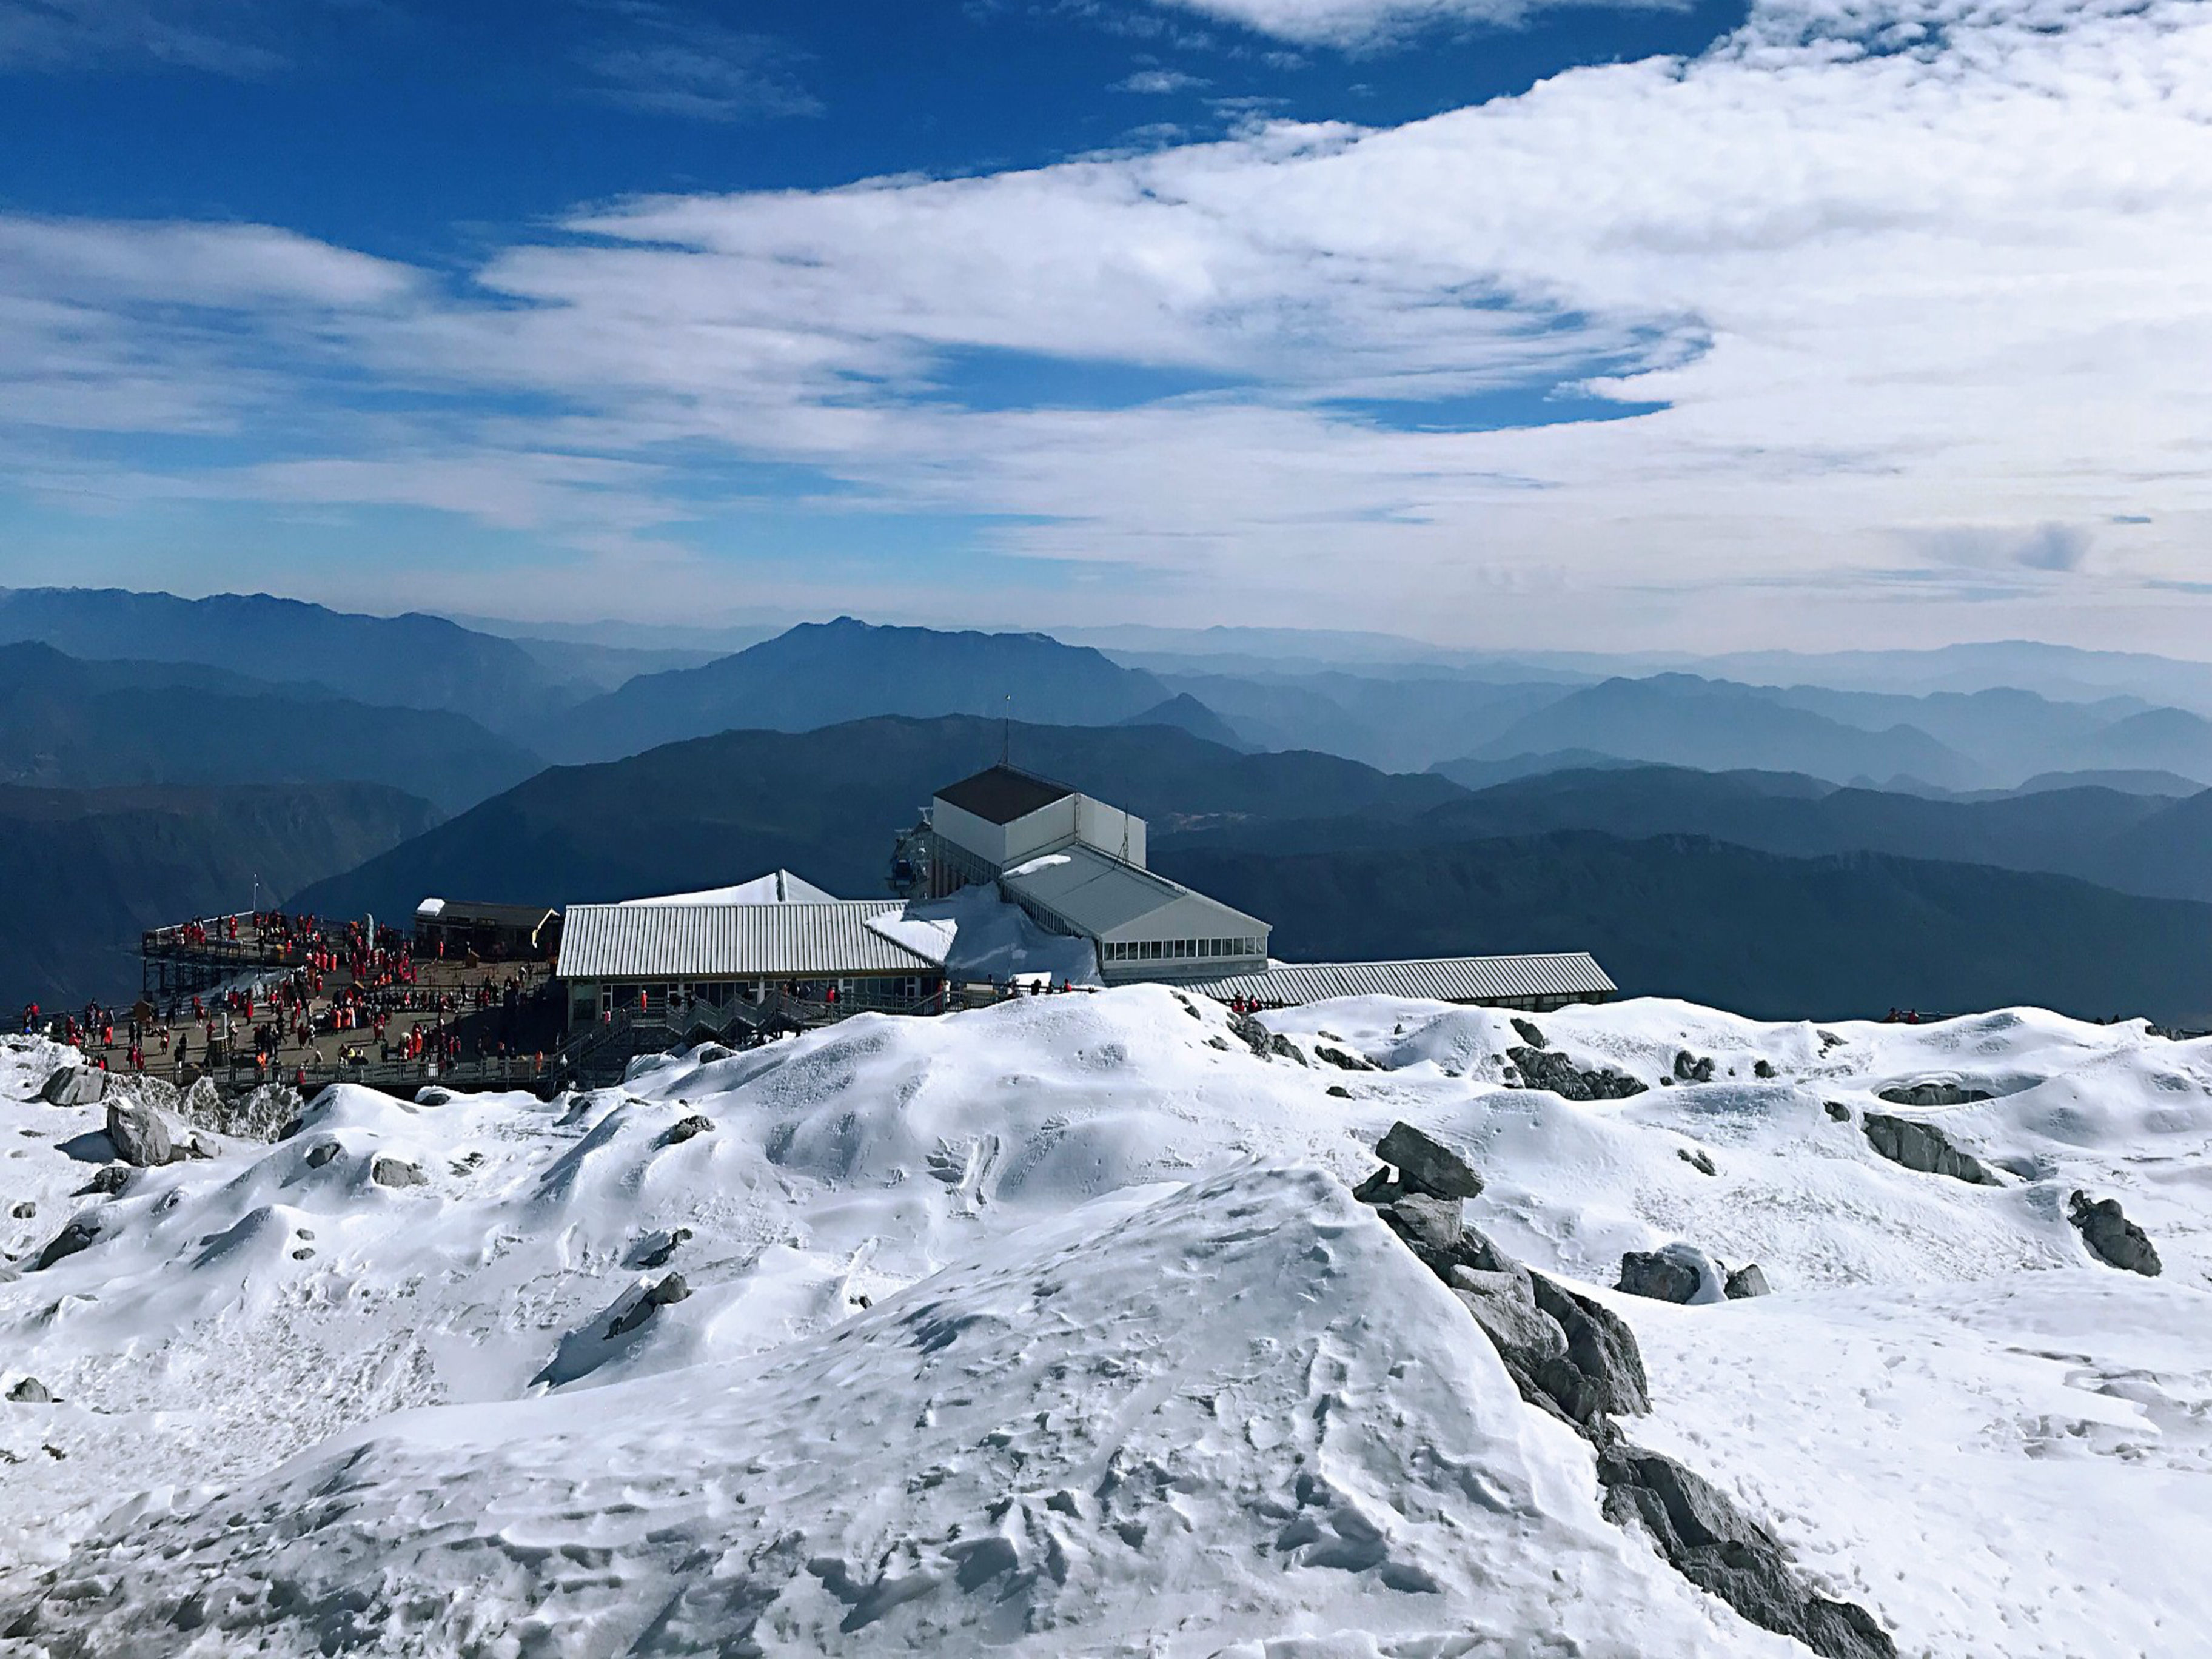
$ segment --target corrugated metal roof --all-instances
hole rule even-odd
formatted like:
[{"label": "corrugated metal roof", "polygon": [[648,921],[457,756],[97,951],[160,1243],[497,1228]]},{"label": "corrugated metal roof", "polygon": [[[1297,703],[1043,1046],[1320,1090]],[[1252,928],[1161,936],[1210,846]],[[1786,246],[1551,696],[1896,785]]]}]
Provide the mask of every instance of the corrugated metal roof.
[{"label": "corrugated metal roof", "polygon": [[1078,842],[1004,872],[1000,879],[1011,892],[1040,904],[1084,933],[1102,938],[1170,904],[1195,898],[1219,911],[1225,921],[1212,932],[1257,935],[1267,933],[1267,924],[1200,896],[1165,878]]},{"label": "corrugated metal roof", "polygon": [[924,942],[919,932],[902,944],[870,924],[903,915],[902,903],[888,900],[817,902],[572,906],[567,915],[556,971],[562,978],[595,980],[830,977],[870,974],[935,973],[942,964],[913,946]]},{"label": "corrugated metal roof", "polygon": [[1277,963],[1264,971],[1187,983],[1189,988],[1224,1000],[1241,996],[1259,1001],[1294,1005],[1350,996],[1383,995],[1451,1002],[1482,1002],[1612,994],[1618,988],[1588,952],[1529,956],[1460,957],[1335,963]]}]

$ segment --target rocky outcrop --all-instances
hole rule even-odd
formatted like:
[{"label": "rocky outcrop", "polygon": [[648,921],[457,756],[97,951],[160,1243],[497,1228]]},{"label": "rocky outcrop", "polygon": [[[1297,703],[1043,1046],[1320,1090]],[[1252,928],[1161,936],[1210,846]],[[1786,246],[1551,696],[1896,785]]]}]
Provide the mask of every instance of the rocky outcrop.
[{"label": "rocky outcrop", "polygon": [[319,1169],[336,1160],[343,1152],[343,1146],[336,1140],[323,1140],[310,1146],[303,1155],[303,1161],[308,1169]]},{"label": "rocky outcrop", "polygon": [[1863,1608],[1814,1595],[1799,1579],[1774,1534],[1744,1514],[1715,1486],[1672,1459],[1631,1446],[1616,1436],[1601,1437],[1597,1472],[1605,1489],[1604,1510],[1617,1524],[1638,1524],[1671,1565],[1697,1585],[1718,1596],[1752,1623],[1797,1640],[1827,1659],[1893,1659],[1895,1644]]},{"label": "rocky outcrop", "polygon": [[36,1377],[26,1376],[16,1382],[9,1391],[6,1398],[11,1402],[27,1404],[54,1404],[52,1394]]},{"label": "rocky outcrop", "polygon": [[1778,1074],[1777,1069],[1770,1060],[1761,1058],[1754,1061],[1753,1072],[1756,1078],[1762,1080],[1771,1080],[1777,1078]]},{"label": "rocky outcrop", "polygon": [[40,1097],[47,1103],[58,1106],[78,1106],[99,1103],[105,1097],[110,1074],[97,1067],[80,1066],[63,1068],[52,1074],[41,1088]]},{"label": "rocky outcrop", "polygon": [[2159,1276],[2163,1266],[2149,1238],[2139,1226],[2126,1218],[2117,1200],[2090,1200],[2085,1193],[2075,1189],[2069,1199],[2069,1218],[2092,1253],[2112,1267],[2149,1276]]},{"label": "rocky outcrop", "polygon": [[180,1155],[166,1121],[152,1106],[143,1102],[118,1097],[108,1102],[105,1130],[116,1154],[125,1164],[138,1168],[158,1167],[175,1160]]},{"label": "rocky outcrop", "polygon": [[692,1293],[681,1274],[672,1273],[638,1296],[611,1322],[607,1333],[610,1340],[627,1334],[645,1324],[660,1308],[685,1299]]},{"label": "rocky outcrop", "polygon": [[1687,1253],[1672,1249],[1624,1253],[1617,1288],[1625,1293],[1686,1305],[1695,1300],[1705,1283],[1705,1275],[1698,1262]]},{"label": "rocky outcrop", "polygon": [[80,1215],[72,1218],[42,1250],[33,1264],[33,1271],[43,1270],[90,1247],[100,1237],[99,1223],[89,1215]]},{"label": "rocky outcrop", "polygon": [[1982,1103],[1995,1097],[1989,1091],[1971,1088],[1947,1080],[1933,1080],[1915,1085],[1893,1086],[1879,1091],[1878,1097],[1889,1103],[1910,1107],[1945,1107]]},{"label": "rocky outcrop", "polygon": [[1727,1273],[1723,1291],[1728,1300],[1742,1299],[1771,1294],[1771,1288],[1759,1265],[1753,1262]]},{"label": "rocky outcrop", "polygon": [[1918,1121],[1869,1111],[1863,1118],[1862,1129],[1875,1152],[1910,1170],[1943,1176],[1973,1184],[1996,1186],[2002,1183],[1975,1158],[1956,1147],[1939,1127]]},{"label": "rocky outcrop", "polygon": [[1395,1123],[1376,1145],[1376,1156],[1398,1170],[1400,1182],[1408,1190],[1446,1199],[1462,1200],[1477,1197],[1483,1189],[1483,1180],[1465,1156],[1434,1137],[1401,1120]]},{"label": "rocky outcrop", "polygon": [[701,1134],[710,1132],[714,1127],[711,1120],[702,1114],[689,1114],[672,1125],[664,1138],[663,1144],[671,1146],[683,1143]]},{"label": "rocky outcrop", "polygon": [[1540,1049],[1547,1048],[1547,1041],[1538,1027],[1532,1022],[1516,1016],[1510,1018],[1510,1023],[1516,1032],[1528,1046]]},{"label": "rocky outcrop", "polygon": [[1249,1016],[1231,1012],[1228,1023],[1231,1033],[1248,1046],[1258,1059],[1284,1058],[1303,1066],[1308,1064],[1304,1054],[1285,1037],[1268,1030],[1255,1019]]},{"label": "rocky outcrop", "polygon": [[1837,1122],[1850,1122],[1851,1115],[1849,1107],[1842,1103],[1834,1102],[1825,1102],[1824,1110],[1828,1118]]},{"label": "rocky outcrop", "polygon": [[410,1162],[387,1155],[379,1155],[371,1162],[370,1178],[376,1184],[392,1188],[401,1188],[427,1186],[428,1179],[422,1170]]},{"label": "rocky outcrop", "polygon": [[1344,1049],[1317,1042],[1314,1048],[1314,1054],[1317,1060],[1342,1070],[1355,1072],[1371,1072],[1380,1069],[1367,1060]]},{"label": "rocky outcrop", "polygon": [[1672,1074],[1676,1083],[1701,1084],[1712,1081],[1715,1072],[1715,1061],[1710,1057],[1693,1057],[1687,1050],[1679,1051],[1673,1062]]},{"label": "rocky outcrop", "polygon": [[1627,1098],[1647,1091],[1645,1084],[1608,1068],[1582,1070],[1558,1051],[1518,1045],[1507,1051],[1517,1071],[1522,1086],[1548,1091],[1572,1102]]},{"label": "rocky outcrop", "polygon": [[[1708,1482],[1674,1460],[1631,1445],[1613,1419],[1650,1410],[1650,1386],[1632,1329],[1605,1306],[1511,1260],[1460,1218],[1460,1200],[1410,1188],[1387,1135],[1376,1152],[1401,1173],[1398,1181],[1383,1170],[1355,1190],[1447,1285],[1480,1328],[1525,1401],[1568,1423],[1593,1447],[1607,1518],[1644,1532],[1666,1559],[1692,1583],[1724,1601],[1750,1622],[1799,1641],[1826,1659],[1896,1659],[1895,1644],[1864,1608],[1819,1595],[1798,1577],[1777,1539]],[[1753,1266],[1729,1276],[1729,1293],[1755,1275],[1762,1294],[1765,1277]],[[1480,1188],[1480,1176],[1468,1165],[1465,1177]]]},{"label": "rocky outcrop", "polygon": [[679,1247],[694,1237],[692,1229],[679,1226],[671,1230],[654,1233],[641,1240],[634,1265],[641,1269],[656,1269],[667,1264]]},{"label": "rocky outcrop", "polygon": [[111,1196],[124,1191],[131,1175],[131,1166],[121,1163],[112,1163],[103,1166],[95,1172],[85,1186],[78,1190],[75,1196]]},{"label": "rocky outcrop", "polygon": [[1717,1169],[1709,1152],[1703,1149],[1677,1148],[1677,1157],[1703,1174],[1709,1176],[1717,1176]]}]

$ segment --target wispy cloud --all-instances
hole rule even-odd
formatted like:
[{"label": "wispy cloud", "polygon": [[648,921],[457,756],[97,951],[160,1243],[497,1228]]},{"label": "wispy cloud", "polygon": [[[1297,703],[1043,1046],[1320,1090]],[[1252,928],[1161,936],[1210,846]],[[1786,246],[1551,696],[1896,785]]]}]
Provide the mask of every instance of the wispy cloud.
[{"label": "wispy cloud", "polygon": [[1162,68],[1146,68],[1133,72],[1115,85],[1113,90],[1143,94],[1168,94],[1205,88],[1212,83],[1206,79],[1183,71]]},{"label": "wispy cloud", "polygon": [[[1518,639],[1773,638],[1778,592],[1820,592],[1784,620],[1809,631],[1942,629],[1945,605],[1966,603],[2021,631],[2077,635],[2114,606],[2146,630],[2202,629],[2175,589],[2153,609],[2147,585],[2197,578],[2212,506],[2212,12],[2180,1],[1930,4],[1884,14],[1919,44],[1870,50],[1867,15],[1769,9],[1702,57],[1572,70],[1515,97],[1391,130],[1257,123],[1229,139],[958,179],[882,179],[835,190],[644,198],[581,213],[445,281],[270,228],[0,222],[0,434],[40,452],[11,468],[44,489],[418,504],[600,550],[737,523],[757,507],[977,525],[957,558],[1105,575],[1145,604],[1271,620],[1510,629]],[[1656,412],[1540,426],[1479,411],[1560,388]],[[191,434],[206,453],[155,447],[125,467],[90,429]],[[1054,391],[1087,375],[1134,389],[1086,400]]]},{"label": "wispy cloud", "polygon": [[266,75],[285,65],[283,15],[266,0],[0,0],[0,71],[56,72],[94,67],[171,67],[244,77]]},{"label": "wispy cloud", "polygon": [[579,54],[602,97],[628,106],[656,113],[719,123],[738,123],[822,115],[825,106],[800,81],[801,57],[771,36],[737,30],[645,0],[624,0],[599,9],[604,19],[598,39]]},{"label": "wispy cloud", "polygon": [[[1546,6],[1570,3],[1570,0],[1152,0],[1155,4],[1194,12],[1300,46],[1364,49],[1391,45],[1434,26],[1515,26]],[[1625,9],[1684,10],[1689,0],[1578,0],[1582,3],[1611,4]]]}]

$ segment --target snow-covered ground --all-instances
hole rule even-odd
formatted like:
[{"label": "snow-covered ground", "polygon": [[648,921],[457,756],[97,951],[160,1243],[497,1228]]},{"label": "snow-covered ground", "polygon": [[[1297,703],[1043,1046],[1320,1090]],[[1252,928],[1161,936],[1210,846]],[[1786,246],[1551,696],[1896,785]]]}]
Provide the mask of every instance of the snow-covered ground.
[{"label": "snow-covered ground", "polygon": [[[545,1104],[517,1094],[405,1103],[350,1087],[327,1091],[292,1139],[136,1175],[120,1195],[72,1197],[108,1155],[99,1109],[46,1106],[35,1091],[70,1052],[43,1042],[0,1047],[0,1244],[18,1259],[0,1290],[0,1392],[34,1375],[60,1403],[0,1403],[0,1651],[102,1656],[353,1651],[471,1655],[874,1652],[1338,1656],[1790,1654],[1601,1516],[1589,1447],[1523,1401],[1460,1303],[1347,1190],[1399,1118],[1468,1147],[1490,1182],[1466,1214],[1512,1255],[1590,1286],[1638,1332],[1655,1403],[1627,1431],[1705,1474],[1775,1529],[1816,1588],[1870,1609],[1907,1655],[2178,1655],[2212,1650],[2212,1331],[2207,1206],[2212,1048],[2021,1010],[1923,1027],[1761,1024],[1679,1003],[1645,1001],[1537,1018],[1553,1049],[1653,1085],[1632,1099],[1581,1104],[1504,1083],[1516,1030],[1501,1012],[1364,999],[1267,1017],[1304,1059],[1258,1057],[1218,1006],[1155,987],[915,1020],[870,1017],[756,1052],[641,1061],[625,1086]],[[1622,1253],[1680,1241],[1766,1273],[1771,1297],[1685,1308],[1611,1293]],[[1998,1174],[1986,1187],[1905,1170],[1875,1154],[1858,1123],[1869,1109],[1933,1122]],[[2165,1261],[2152,1279],[2095,1261],[2065,1214],[2075,1188],[2119,1199]],[[1936,1080],[1994,1097],[1948,1108],[1885,1106],[1877,1091]],[[40,1271],[35,1255],[78,1212],[100,1217],[98,1242]],[[639,1296],[674,1273],[690,1293],[641,1314]],[[411,1164],[422,1185],[380,1185],[378,1158]],[[1712,1079],[1662,1087],[1685,1050]]]}]

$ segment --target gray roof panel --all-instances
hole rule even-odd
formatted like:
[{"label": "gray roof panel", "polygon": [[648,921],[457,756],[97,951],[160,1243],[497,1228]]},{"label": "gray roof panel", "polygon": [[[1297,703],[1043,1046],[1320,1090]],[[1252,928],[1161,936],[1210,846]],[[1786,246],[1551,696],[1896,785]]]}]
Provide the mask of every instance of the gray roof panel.
[{"label": "gray roof panel", "polygon": [[936,974],[942,964],[870,924],[902,915],[901,902],[889,900],[821,902],[669,904],[581,904],[569,908],[556,972],[562,978],[582,980],[695,980],[844,976],[872,974]]},{"label": "gray roof panel", "polygon": [[1225,1001],[1239,996],[1264,1002],[1297,1005],[1346,997],[1379,995],[1438,1001],[1470,1003],[1609,995],[1619,989],[1589,953],[1577,952],[1533,956],[1456,957],[1337,963],[1276,963],[1265,971],[1188,982],[1189,988]]},{"label": "gray roof panel", "polygon": [[988,822],[1000,825],[1008,824],[1077,793],[1072,789],[1006,765],[996,765],[938,791],[936,798]]},{"label": "gray roof panel", "polygon": [[1173,881],[1078,842],[1037,857],[1004,872],[1000,878],[1009,891],[1048,908],[1081,931],[1102,938],[1171,905],[1194,899],[1220,912],[1225,923],[1255,936],[1266,934],[1267,925],[1197,894]]}]

